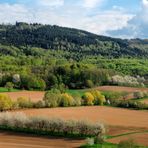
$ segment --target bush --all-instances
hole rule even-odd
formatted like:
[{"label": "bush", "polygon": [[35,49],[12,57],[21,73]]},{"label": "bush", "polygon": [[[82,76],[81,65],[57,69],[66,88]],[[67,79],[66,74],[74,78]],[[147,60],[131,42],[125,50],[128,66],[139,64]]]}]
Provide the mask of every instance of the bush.
[{"label": "bush", "polygon": [[144,86],[143,82],[146,80],[143,78],[138,77],[138,78],[130,76],[125,75],[127,76],[125,76],[115,75],[111,77],[110,82],[112,84],[122,86],[142,86],[143,87]]},{"label": "bush", "polygon": [[8,95],[4,94],[0,94],[0,111],[8,110],[12,108],[13,104],[11,99]]},{"label": "bush", "polygon": [[91,93],[94,97],[94,104],[97,105],[104,105],[105,101],[106,103],[105,96],[100,93],[100,92],[96,90],[92,90],[94,91],[91,91]]},{"label": "bush", "polygon": [[83,85],[86,86],[88,88],[93,88],[94,87],[94,83],[90,80],[86,80],[85,84]]},{"label": "bush", "polygon": [[64,107],[73,106],[74,104],[74,100],[72,96],[66,93],[62,94],[61,95],[60,102],[60,106]]},{"label": "bush", "polygon": [[51,119],[40,117],[27,117],[25,114],[21,113],[9,113],[5,112],[7,113],[1,113],[0,116],[0,128],[3,129],[7,129],[17,131],[24,131],[28,133],[29,132],[38,133],[38,134],[42,133],[50,135],[50,134],[53,135],[55,134],[56,136],[59,135],[65,136],[69,134],[69,135],[84,136],[90,136],[99,137],[103,135],[105,130],[104,125],[99,123],[95,124],[90,122],[84,121],[76,121],[72,120],[66,121],[59,119]]},{"label": "bush", "polygon": [[95,99],[93,95],[89,92],[86,92],[82,97],[83,104],[86,105],[94,105],[94,101]]},{"label": "bush", "polygon": [[38,108],[44,108],[45,107],[45,103],[43,101],[40,101],[33,103],[33,107]]},{"label": "bush", "polygon": [[90,146],[93,146],[94,144],[94,138],[87,138],[86,140],[86,144]]},{"label": "bush", "polygon": [[116,107],[129,108],[136,109],[140,110],[145,109],[147,110],[148,109],[148,105],[137,101],[132,101],[128,100],[126,101],[122,100],[118,101],[120,100],[115,101],[115,100],[111,102],[111,105]]},{"label": "bush", "polygon": [[5,84],[5,88],[9,89],[7,90],[10,91],[13,89],[14,85],[12,82],[8,82]]},{"label": "bush", "polygon": [[76,96],[75,98],[74,96],[74,105],[77,106],[81,106],[82,105],[81,102],[82,99],[80,97]]},{"label": "bush", "polygon": [[133,140],[130,139],[130,140],[121,141],[118,146],[118,148],[139,148],[139,146],[136,146],[136,145]]},{"label": "bush", "polygon": [[118,100],[124,97],[126,95],[121,93],[122,92],[114,92],[106,91],[102,93],[105,97],[106,100],[111,100],[109,101]]},{"label": "bush", "polygon": [[136,91],[138,92],[134,92],[133,95],[135,99],[139,99],[144,97],[144,93],[140,91]]},{"label": "bush", "polygon": [[18,107],[21,108],[32,108],[33,106],[33,104],[30,99],[24,97],[20,97],[17,99]]},{"label": "bush", "polygon": [[45,102],[45,106],[48,107],[55,107],[59,106],[60,100],[61,95],[60,97],[61,94],[60,91],[56,89],[53,89],[45,93],[43,100]]}]

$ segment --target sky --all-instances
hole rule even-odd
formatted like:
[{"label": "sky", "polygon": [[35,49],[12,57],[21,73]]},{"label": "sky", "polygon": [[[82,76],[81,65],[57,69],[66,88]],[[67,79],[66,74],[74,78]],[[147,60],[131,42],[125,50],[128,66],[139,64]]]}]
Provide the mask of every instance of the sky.
[{"label": "sky", "polygon": [[9,24],[7,23],[15,24],[16,21],[20,22],[37,23],[56,25],[67,27],[75,28],[84,30],[101,35],[124,38],[148,38],[148,0],[0,0],[0,23]]}]

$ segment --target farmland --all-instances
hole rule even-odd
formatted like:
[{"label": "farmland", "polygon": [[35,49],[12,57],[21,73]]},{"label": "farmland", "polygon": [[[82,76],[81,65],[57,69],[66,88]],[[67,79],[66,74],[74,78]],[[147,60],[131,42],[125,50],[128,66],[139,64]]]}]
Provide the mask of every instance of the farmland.
[{"label": "farmland", "polygon": [[[30,116],[34,116],[38,115],[39,116],[58,117],[65,119],[77,119],[75,120],[81,119],[90,120],[96,122],[101,122],[108,126],[109,132],[108,130],[108,134],[113,135],[118,135],[128,133],[137,132],[141,132],[148,131],[148,112],[146,111],[136,111],[132,110],[122,109],[107,107],[76,107],[72,108],[64,108],[44,109],[38,109],[22,110],[20,111]],[[148,135],[145,132],[144,135],[142,134],[140,134],[139,139],[141,139],[142,140],[138,140],[139,144],[148,146]],[[143,135],[147,140],[143,140]],[[137,135],[133,134],[133,137]],[[126,138],[129,136],[125,136]]]},{"label": "farmland", "polygon": [[[0,27],[0,148],[26,148],[69,147],[67,148],[91,145],[95,147],[114,148],[120,148],[120,144],[127,148],[128,139],[134,139],[133,144],[130,140],[130,144],[148,147],[148,49],[148,39],[123,39],[99,35],[78,29],[62,27],[55,25],[33,23],[19,22],[15,20],[16,24],[1,24]],[[86,22],[85,26],[90,26],[87,22],[96,22],[85,18]],[[62,6],[55,7],[52,3],[50,5],[58,9]],[[34,6],[43,5],[37,2]],[[63,0],[63,6],[68,2]],[[83,6],[88,12],[94,9],[87,9]],[[95,19],[89,14],[83,16],[88,16]],[[102,30],[106,35],[110,29],[107,32]],[[65,17],[64,13],[60,15]],[[93,3],[97,5],[97,1]],[[66,5],[68,8],[70,3]],[[23,6],[27,5],[24,2]],[[10,4],[13,6],[13,2]],[[96,17],[100,16],[96,14]],[[143,0],[142,2],[147,3]]]},{"label": "farmland", "polygon": [[[45,92],[43,91],[26,91],[8,92],[9,91],[3,93],[10,95],[9,96],[14,100],[15,100],[20,97],[24,97],[29,98],[33,101],[35,102],[43,99]],[[93,88],[98,90],[101,91],[117,92],[125,92],[129,93],[129,95],[130,97],[132,93],[138,91],[148,91],[148,88],[144,88],[128,87],[112,86],[99,86],[101,87]],[[84,90],[67,90],[66,92],[71,94],[72,95],[76,95],[81,96],[85,93],[84,92],[91,90],[92,89],[86,89]]]},{"label": "farmland", "polygon": [[39,137],[32,135],[18,134],[9,132],[5,132],[1,131],[0,134],[0,148],[32,148],[49,148],[56,147],[58,148],[63,147],[67,148],[72,147],[77,147],[84,143],[84,140],[77,140],[65,138],[61,138],[45,137]]},{"label": "farmland", "polygon": [[[106,142],[118,143],[122,140],[133,139],[138,145],[148,146],[148,111],[141,111],[125,109],[118,108],[105,106],[83,106],[81,107],[55,108],[30,109],[12,110],[13,113],[18,112],[22,112],[29,116],[41,116],[51,118],[61,118],[65,120],[71,120],[69,119],[80,120],[84,120],[91,121],[95,123],[98,122],[102,123],[106,126],[107,132],[106,134],[107,136]],[[19,134],[7,132],[0,132],[0,148],[8,148],[11,146],[17,147],[19,148],[20,146],[25,148],[28,146],[30,147],[45,148],[49,145],[55,147],[62,147],[68,145],[71,147],[76,147],[81,145],[85,143],[85,139],[68,139],[70,138],[65,139],[61,138],[41,137],[36,137],[31,135]],[[30,100],[34,102],[40,101],[44,98],[45,91],[19,91],[13,90],[15,91],[9,92],[5,91],[0,94],[6,94],[11,97],[14,102],[20,97],[30,98]],[[129,96],[133,97],[133,93],[139,91],[148,91],[148,88],[144,88],[113,86],[99,86],[101,87],[93,88],[102,92],[117,92],[124,93],[126,92]],[[83,89],[79,90],[66,90],[66,92],[72,95],[81,97],[85,92],[91,91],[91,89]],[[139,99],[140,102],[146,101],[146,99]],[[33,140],[37,140],[37,143],[34,143]]]}]

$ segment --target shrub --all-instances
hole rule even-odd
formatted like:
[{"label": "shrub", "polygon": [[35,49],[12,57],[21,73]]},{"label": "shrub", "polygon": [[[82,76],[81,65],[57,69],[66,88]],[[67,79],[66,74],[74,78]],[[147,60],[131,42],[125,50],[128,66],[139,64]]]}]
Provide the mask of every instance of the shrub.
[{"label": "shrub", "polygon": [[104,105],[105,101],[106,103],[105,96],[101,94],[102,93],[96,90],[92,90],[91,93],[94,97],[94,104],[97,105]]},{"label": "shrub", "polygon": [[60,91],[56,89],[53,89],[45,93],[43,100],[45,102],[45,106],[48,107],[55,107],[59,106],[60,100],[61,95],[60,97],[61,94]]},{"label": "shrub", "polygon": [[62,94],[61,95],[60,102],[60,106],[64,107],[73,106],[74,104],[74,100],[72,96],[66,93]]},{"label": "shrub", "polygon": [[12,82],[8,82],[5,84],[5,88],[9,89],[7,90],[10,91],[13,89],[14,85]]},{"label": "shrub", "polygon": [[110,82],[115,85],[119,85],[123,86],[121,85],[126,86],[144,86],[143,82],[146,80],[143,78],[138,77],[138,78],[130,76],[125,75],[127,76],[125,76],[115,75],[113,76],[112,77],[110,81]]},{"label": "shrub", "polygon": [[86,140],[86,144],[90,146],[94,145],[94,138],[87,138]]},{"label": "shrub", "polygon": [[122,100],[118,101],[120,100],[115,100],[111,102],[111,105],[117,107],[127,108],[138,109],[138,110],[142,109],[146,109],[147,110],[148,109],[148,105],[144,103],[142,103],[138,101],[132,101],[128,100],[126,101]]},{"label": "shrub", "polygon": [[21,113],[9,113],[5,112],[7,113],[1,113],[0,116],[0,128],[3,129],[7,128],[8,129],[18,131],[20,130],[21,131],[38,133],[38,134],[43,133],[45,134],[46,133],[49,135],[54,135],[55,133],[56,137],[58,134],[64,136],[68,134],[72,135],[87,136],[101,137],[104,133],[105,127],[104,129],[104,125],[99,123],[95,124],[90,122],[82,121],[76,121],[72,120],[66,121],[59,119],[51,119],[40,117],[27,117],[25,114]]},{"label": "shrub", "polygon": [[4,94],[0,94],[0,110],[2,111],[11,109],[13,104],[11,99],[8,95]]},{"label": "shrub", "polygon": [[83,104],[86,105],[94,105],[94,101],[95,99],[93,95],[89,92],[87,92],[82,96]]},{"label": "shrub", "polygon": [[118,100],[124,97],[122,96],[125,95],[120,92],[114,92],[106,91],[102,93],[105,97],[106,100],[111,100],[109,101]]},{"label": "shrub", "polygon": [[147,91],[143,91],[143,93],[144,97],[148,97],[148,92]]},{"label": "shrub", "polygon": [[33,102],[33,107],[38,108],[44,108],[45,107],[45,103],[42,101],[38,101],[34,103]]},{"label": "shrub", "polygon": [[81,106],[82,105],[81,102],[82,99],[80,97],[76,96],[75,98],[74,96],[74,105],[77,106]]},{"label": "shrub", "polygon": [[17,100],[17,101],[19,108],[29,108],[33,107],[33,104],[30,99],[23,97],[19,97]]},{"label": "shrub", "polygon": [[20,75],[18,74],[14,74],[12,77],[13,84],[14,83],[18,83],[22,80],[20,80]]},{"label": "shrub", "polygon": [[84,85],[88,88],[93,88],[94,87],[94,83],[90,80],[86,80],[85,84]]},{"label": "shrub", "polygon": [[139,146],[136,146],[136,145],[133,140],[129,139],[130,140],[125,140],[120,142],[118,146],[118,148],[139,148]]},{"label": "shrub", "polygon": [[140,91],[136,91],[138,92],[134,92],[133,95],[135,99],[139,99],[144,97],[144,93]]}]

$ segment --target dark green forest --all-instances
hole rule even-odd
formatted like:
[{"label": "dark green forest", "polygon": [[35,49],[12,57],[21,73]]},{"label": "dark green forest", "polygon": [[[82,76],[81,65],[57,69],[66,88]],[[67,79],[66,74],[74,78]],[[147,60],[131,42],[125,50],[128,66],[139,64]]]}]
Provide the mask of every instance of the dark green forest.
[{"label": "dark green forest", "polygon": [[[137,81],[140,82],[139,77],[144,80],[141,82],[147,85],[148,71],[148,40],[134,39],[130,40],[126,40],[102,36],[97,35],[84,31],[76,29],[56,26],[37,24],[18,23],[18,22],[14,25],[0,25],[0,86],[5,86],[9,82],[13,83],[15,88],[28,89],[49,89],[53,87],[81,88],[85,88],[90,87],[101,85],[117,85],[112,81],[112,77],[116,75],[123,77],[127,75],[135,78],[134,85],[137,85]],[[117,84],[123,85],[123,83],[119,83]]]}]

